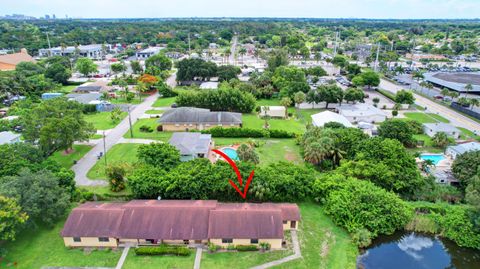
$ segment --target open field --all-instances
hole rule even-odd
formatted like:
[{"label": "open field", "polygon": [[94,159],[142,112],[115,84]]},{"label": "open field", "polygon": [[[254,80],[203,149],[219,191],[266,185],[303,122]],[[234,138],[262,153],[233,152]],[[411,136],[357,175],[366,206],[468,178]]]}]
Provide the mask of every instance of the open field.
[{"label": "open field", "polygon": [[[118,121],[113,122],[110,117],[111,113],[109,112],[95,112],[97,113],[86,114],[84,119],[88,122],[92,123],[95,129],[100,130],[106,130],[111,129],[118,125],[118,124],[122,120]],[[127,112],[122,112],[121,117],[123,119],[127,116]]]},{"label": "open field", "polygon": [[49,157],[49,159],[53,160],[60,164],[60,166],[65,168],[69,168],[73,165],[73,161],[81,159],[92,147],[93,146],[85,145],[73,145],[73,152],[66,154],[63,150],[59,151],[56,152]]},{"label": "open field", "polygon": [[[137,161],[137,157],[136,152],[137,148],[142,144],[115,144],[107,153],[107,161],[109,164],[117,162],[133,163]],[[105,179],[105,156],[99,159],[87,174],[87,177],[91,179]]]}]

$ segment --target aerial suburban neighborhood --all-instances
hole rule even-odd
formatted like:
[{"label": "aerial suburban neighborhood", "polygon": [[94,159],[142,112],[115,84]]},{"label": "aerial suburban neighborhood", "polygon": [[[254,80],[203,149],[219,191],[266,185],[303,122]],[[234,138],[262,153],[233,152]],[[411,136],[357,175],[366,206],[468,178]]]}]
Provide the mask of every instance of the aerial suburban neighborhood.
[{"label": "aerial suburban neighborhood", "polygon": [[213,0],[161,3],[145,1],[47,1],[41,5],[29,0],[30,5],[12,2],[4,5],[0,19],[0,268],[30,269],[245,268],[350,268],[373,269],[446,268],[467,269],[480,268],[480,37],[479,2],[468,0],[456,0],[433,7],[432,1],[361,1],[341,0],[335,5],[326,1],[265,1],[271,8],[248,0],[240,6]]}]

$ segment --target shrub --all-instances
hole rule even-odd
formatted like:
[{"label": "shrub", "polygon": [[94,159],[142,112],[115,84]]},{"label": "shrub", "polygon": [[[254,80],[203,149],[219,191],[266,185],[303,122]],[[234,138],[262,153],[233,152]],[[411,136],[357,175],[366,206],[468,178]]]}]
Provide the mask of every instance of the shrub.
[{"label": "shrub", "polygon": [[360,248],[364,248],[370,245],[372,241],[372,236],[371,232],[366,229],[359,229],[352,234],[352,239],[353,243],[357,245]]},{"label": "shrub", "polygon": [[163,126],[162,125],[158,125],[156,128],[157,131],[159,132],[163,131]]},{"label": "shrub", "polygon": [[138,255],[146,255],[150,256],[159,255],[167,255],[184,256],[188,256],[192,253],[191,252],[187,247],[181,246],[170,246],[162,244],[163,245],[155,246],[149,246],[137,247],[135,250],[135,254]]},{"label": "shrub", "polygon": [[237,245],[235,248],[236,250],[241,251],[257,251],[258,249],[258,247],[254,245]]},{"label": "shrub", "polygon": [[94,104],[84,104],[83,107],[83,112],[87,114],[89,113],[93,113],[96,112],[96,105]]},{"label": "shrub", "polygon": [[146,125],[142,125],[142,127],[141,125],[139,129],[141,132],[145,132],[150,133],[154,131],[152,127]]},{"label": "shrub", "polygon": [[125,177],[128,170],[128,164],[124,163],[115,163],[109,165],[106,170],[106,175],[109,181],[110,189],[110,190],[114,192],[118,192],[124,189],[125,187]]},{"label": "shrub", "polygon": [[233,244],[229,244],[229,246],[228,244],[226,249],[231,251],[236,249],[236,248]]},{"label": "shrub", "polygon": [[267,130],[261,129],[239,128],[229,128],[215,127],[201,132],[204,133],[210,134],[214,137],[239,137],[260,138],[264,137],[279,138],[292,138],[296,137],[296,134],[282,130]]},{"label": "shrub", "polygon": [[209,252],[213,253],[214,252],[215,252],[220,249],[220,246],[214,244],[210,242],[207,245]]},{"label": "shrub", "polygon": [[262,251],[269,250],[270,250],[271,247],[270,243],[266,242],[260,242],[259,244],[260,248]]}]

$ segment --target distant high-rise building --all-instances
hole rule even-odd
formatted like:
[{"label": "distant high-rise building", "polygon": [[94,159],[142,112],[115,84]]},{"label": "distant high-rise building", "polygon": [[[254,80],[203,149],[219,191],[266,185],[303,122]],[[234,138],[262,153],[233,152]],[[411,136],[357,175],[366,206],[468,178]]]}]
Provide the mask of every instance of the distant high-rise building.
[{"label": "distant high-rise building", "polygon": [[50,15],[46,14],[48,15],[45,15],[45,19],[48,20],[50,19]]},{"label": "distant high-rise building", "polygon": [[56,19],[56,15],[54,13],[52,16],[53,19]]}]

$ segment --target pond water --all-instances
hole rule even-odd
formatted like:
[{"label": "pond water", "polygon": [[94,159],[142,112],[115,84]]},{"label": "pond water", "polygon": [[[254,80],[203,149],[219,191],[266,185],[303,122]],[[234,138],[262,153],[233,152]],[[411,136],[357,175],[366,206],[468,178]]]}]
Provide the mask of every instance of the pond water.
[{"label": "pond water", "polygon": [[446,269],[480,269],[480,251],[472,249],[460,247],[450,240],[443,239],[434,236],[410,232],[399,232],[389,236],[382,236],[373,241],[373,244],[360,255],[357,260],[357,268],[362,269]]}]

